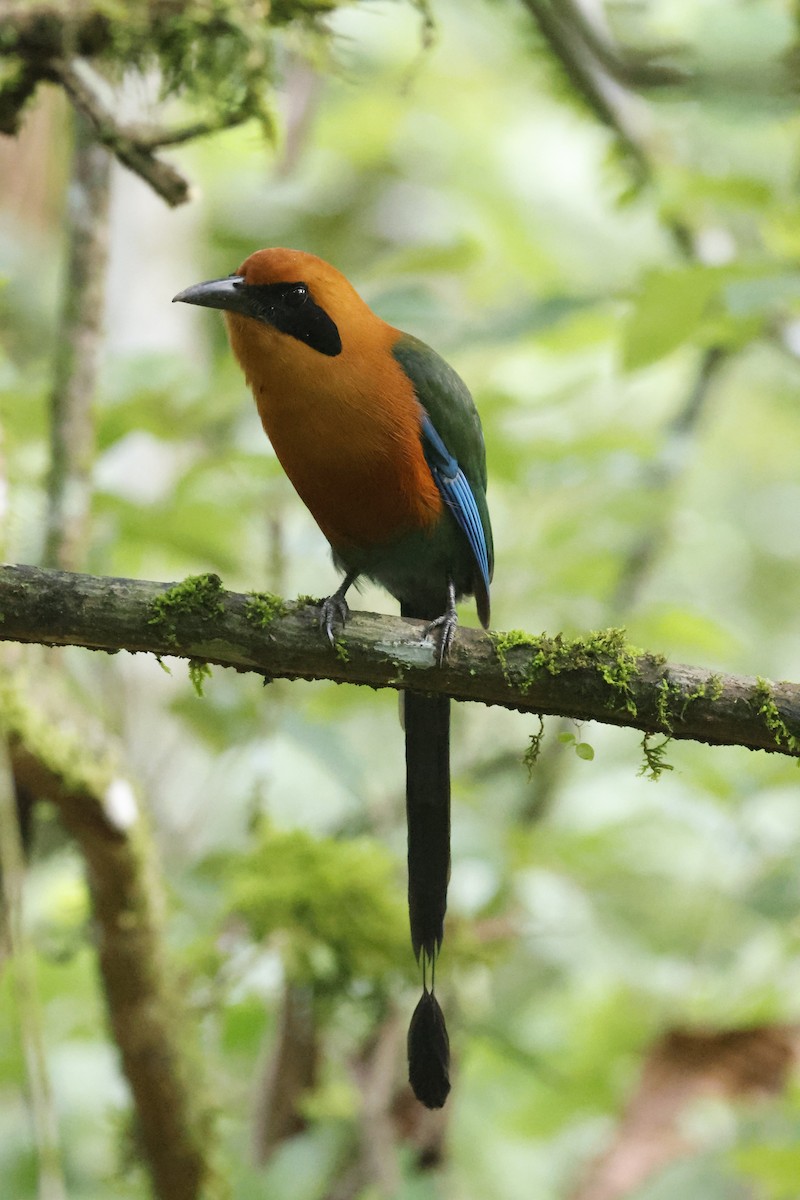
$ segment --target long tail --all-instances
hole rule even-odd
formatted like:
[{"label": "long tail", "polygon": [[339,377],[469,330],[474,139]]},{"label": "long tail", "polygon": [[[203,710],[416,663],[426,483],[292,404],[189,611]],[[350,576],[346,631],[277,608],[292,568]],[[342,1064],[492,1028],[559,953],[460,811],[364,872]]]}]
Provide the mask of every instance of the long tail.
[{"label": "long tail", "polygon": [[418,961],[421,953],[432,963],[441,945],[450,870],[450,778],[449,753],[450,699],[446,697],[408,692],[405,696],[405,736],[407,780],[406,801],[408,828],[408,899],[412,946]]},{"label": "long tail", "polygon": [[[416,1097],[429,1108],[440,1108],[449,1093],[449,1043],[443,1015],[433,992],[433,972],[435,959],[442,942],[450,868],[450,791],[449,736],[450,701],[448,697],[406,692],[404,697],[407,782],[406,802],[408,830],[408,900],[412,944],[416,958],[423,958],[423,995],[412,1018],[408,1038],[409,1079]],[[431,969],[431,986],[428,990],[427,967]]]}]

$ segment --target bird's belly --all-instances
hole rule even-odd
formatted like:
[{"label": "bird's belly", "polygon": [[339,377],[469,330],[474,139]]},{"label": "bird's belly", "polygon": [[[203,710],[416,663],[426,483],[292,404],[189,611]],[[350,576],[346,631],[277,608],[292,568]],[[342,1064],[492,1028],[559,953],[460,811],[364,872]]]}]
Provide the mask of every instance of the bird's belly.
[{"label": "bird's belly", "polygon": [[421,497],[414,489],[414,481],[409,472],[397,469],[397,464],[384,462],[369,463],[341,461],[327,464],[314,471],[309,471],[307,462],[296,468],[284,466],[294,486],[332,546],[341,552],[389,542],[413,529],[424,528],[437,518],[441,507],[437,494],[432,498]]},{"label": "bird's belly", "polygon": [[397,441],[388,431],[374,424],[362,429],[345,428],[343,422],[323,422],[317,412],[311,428],[307,427],[299,440],[296,414],[288,429],[271,414],[262,414],[262,422],[286,474],[335,551],[341,554],[390,542],[413,530],[421,530],[433,524],[441,514],[442,502],[419,443]]}]

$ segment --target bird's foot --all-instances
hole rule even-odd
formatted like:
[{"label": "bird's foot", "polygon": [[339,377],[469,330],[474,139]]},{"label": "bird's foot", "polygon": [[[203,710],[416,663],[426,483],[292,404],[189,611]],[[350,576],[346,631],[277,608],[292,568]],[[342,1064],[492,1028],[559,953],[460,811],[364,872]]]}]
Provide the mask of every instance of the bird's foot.
[{"label": "bird's foot", "polygon": [[350,610],[346,600],[346,594],[348,590],[358,577],[358,571],[349,571],[345,576],[336,592],[320,601],[319,607],[320,611],[319,626],[325,633],[332,647],[336,646],[334,630],[334,624],[340,622],[343,629],[349,617]]},{"label": "bird's foot", "polygon": [[319,626],[325,633],[331,645],[335,645],[334,625],[339,622],[343,629],[350,615],[350,609],[344,595],[340,590],[320,602],[320,611]]},{"label": "bird's foot", "polygon": [[424,631],[424,638],[430,636],[435,630],[439,630],[438,662],[440,666],[447,660],[458,624],[458,618],[455,600],[455,586],[451,581],[448,585],[448,594],[447,607],[444,613],[427,624]]}]

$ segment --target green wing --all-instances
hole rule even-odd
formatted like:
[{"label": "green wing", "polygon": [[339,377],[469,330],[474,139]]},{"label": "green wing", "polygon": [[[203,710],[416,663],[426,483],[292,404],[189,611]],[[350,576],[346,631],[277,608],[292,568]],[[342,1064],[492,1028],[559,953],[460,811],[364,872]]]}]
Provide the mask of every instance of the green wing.
[{"label": "green wing", "polygon": [[486,545],[489,581],[493,571],[493,547],[491,527],[486,498],[487,478],[485,448],[480,419],[470,392],[453,368],[431,348],[413,336],[402,333],[393,347],[393,353],[413,385],[417,397],[425,410],[436,433],[465,476],[476,505]]}]

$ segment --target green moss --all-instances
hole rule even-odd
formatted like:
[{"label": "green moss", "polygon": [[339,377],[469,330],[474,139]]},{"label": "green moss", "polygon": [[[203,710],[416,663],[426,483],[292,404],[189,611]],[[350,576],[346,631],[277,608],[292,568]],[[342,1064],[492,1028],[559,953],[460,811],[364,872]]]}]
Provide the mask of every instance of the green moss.
[{"label": "green moss", "polygon": [[279,831],[266,824],[260,827],[252,850],[218,860],[229,912],[245,920],[253,937],[259,940],[278,934],[289,976],[296,981],[313,982],[320,991],[337,991],[356,979],[375,981],[395,977],[398,967],[414,971],[413,957],[408,951],[407,919],[394,860],[381,842],[365,837],[343,840],[328,838],[316,839],[304,831]]},{"label": "green moss", "polygon": [[212,674],[211,666],[208,663],[198,659],[190,659],[188,665],[190,680],[198,697],[202,698],[204,694],[204,686],[205,680],[210,678]]},{"label": "green moss", "polygon": [[[572,639],[566,639],[560,634],[550,637],[544,634],[537,638],[518,630],[502,634],[490,633],[506,680],[527,692],[544,672],[555,676],[568,671],[589,669],[595,671],[613,691],[615,702],[621,702],[632,716],[636,716],[636,705],[631,692],[631,681],[638,672],[638,661],[641,651],[627,643],[624,630],[612,628]],[[509,652],[520,647],[528,647],[532,651],[527,661],[520,667],[515,664],[513,672],[509,663]]]},{"label": "green moss", "polygon": [[786,746],[791,752],[800,752],[800,739],[791,733],[781,716],[774,698],[772,683],[758,676],[751,703],[757,707],[757,712],[762,718],[766,727],[773,736],[776,746]]},{"label": "green moss", "polygon": [[275,620],[286,615],[288,610],[286,604],[282,598],[273,593],[267,592],[250,592],[245,607],[245,617],[250,623],[263,630],[268,628]]},{"label": "green moss", "polygon": [[659,682],[656,691],[656,714],[659,725],[666,730],[672,731],[672,717],[670,703],[676,691],[680,695],[680,689],[665,678]]},{"label": "green moss", "polygon": [[344,664],[348,663],[350,659],[349,651],[343,638],[339,637],[335,639],[334,646],[334,651],[338,660]]},{"label": "green moss", "polygon": [[507,655],[510,650],[520,646],[534,647],[538,645],[539,640],[531,635],[519,630],[513,630],[503,633],[489,630],[489,635],[494,645],[496,653],[505,677],[509,683],[511,682]]},{"label": "green moss", "polygon": [[642,749],[644,757],[644,761],[638,773],[639,777],[645,777],[653,781],[657,780],[664,771],[673,771],[673,766],[666,759],[666,751],[673,738],[664,735],[658,743],[652,740],[656,735],[652,733],[645,733],[642,742]]},{"label": "green moss", "polygon": [[204,575],[191,576],[166,591],[151,602],[148,623],[159,628],[171,643],[177,643],[177,622],[183,616],[215,620],[224,614],[224,606],[221,599],[224,587],[218,575],[212,573]]},{"label": "green moss", "polygon": [[539,730],[529,736],[529,745],[523,757],[523,763],[527,767],[529,778],[540,756],[545,730],[543,718],[539,716]]},{"label": "green moss", "polygon": [[659,724],[664,731],[672,734],[675,722],[679,723],[685,720],[689,706],[698,699],[719,700],[723,690],[723,684],[719,675],[711,675],[706,683],[700,683],[692,690],[686,691],[677,683],[665,678],[661,680],[657,688],[656,712]]}]

